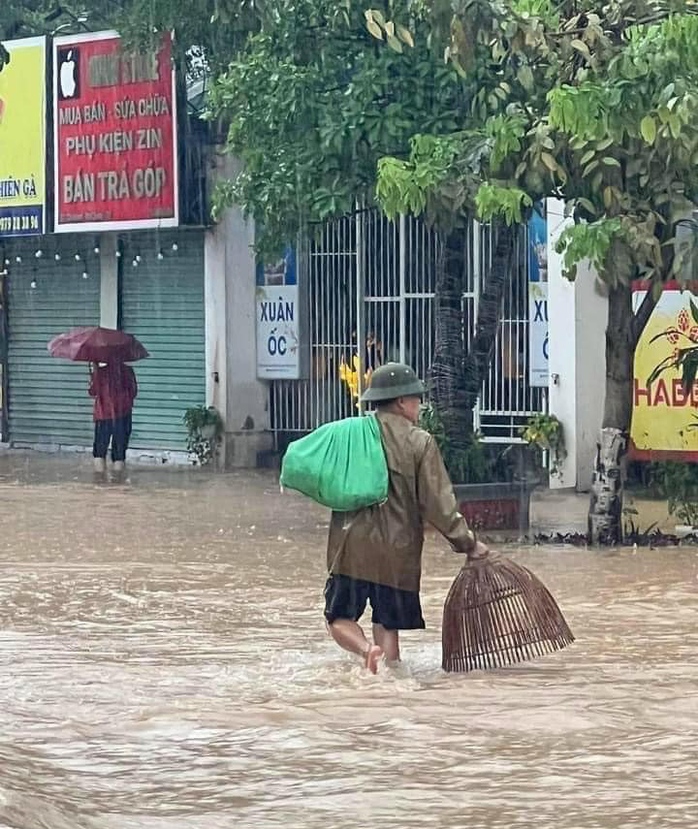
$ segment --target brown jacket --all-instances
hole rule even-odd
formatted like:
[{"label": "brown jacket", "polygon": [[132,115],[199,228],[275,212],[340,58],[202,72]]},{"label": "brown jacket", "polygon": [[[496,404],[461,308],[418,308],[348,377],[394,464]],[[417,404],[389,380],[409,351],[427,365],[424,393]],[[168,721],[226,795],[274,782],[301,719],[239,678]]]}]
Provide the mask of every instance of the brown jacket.
[{"label": "brown jacket", "polygon": [[332,514],[328,543],[327,563],[330,574],[340,574],[409,591],[418,591],[420,586],[422,553],[425,521],[430,523],[448,540],[457,552],[467,552],[474,545],[474,536],[458,511],[451,483],[434,438],[399,415],[380,412],[376,415],[380,425],[389,471],[389,490],[386,502],[353,512]]}]

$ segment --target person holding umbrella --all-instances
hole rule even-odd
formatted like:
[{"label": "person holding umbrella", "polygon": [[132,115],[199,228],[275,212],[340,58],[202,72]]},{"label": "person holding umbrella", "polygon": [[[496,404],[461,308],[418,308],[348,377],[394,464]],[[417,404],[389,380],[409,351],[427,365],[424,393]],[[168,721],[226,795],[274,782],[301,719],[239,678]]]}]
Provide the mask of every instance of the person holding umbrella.
[{"label": "person holding umbrella", "polygon": [[91,364],[91,380],[88,393],[94,398],[94,433],[93,454],[96,472],[106,471],[106,457],[111,441],[111,456],[115,472],[123,472],[125,465],[125,459],[132,428],[132,415],[133,405],[138,389],[135,373],[131,367],[117,359],[103,364],[97,363]]},{"label": "person holding umbrella", "polygon": [[119,330],[95,326],[78,328],[52,338],[47,347],[51,356],[90,364],[90,378],[89,393],[94,399],[94,434],[93,453],[95,468],[99,473],[106,470],[106,457],[111,442],[111,454],[115,472],[122,472],[125,467],[125,458],[131,433],[133,404],[138,392],[138,388],[134,370],[125,363],[147,358],[149,354],[145,348],[133,335]]}]

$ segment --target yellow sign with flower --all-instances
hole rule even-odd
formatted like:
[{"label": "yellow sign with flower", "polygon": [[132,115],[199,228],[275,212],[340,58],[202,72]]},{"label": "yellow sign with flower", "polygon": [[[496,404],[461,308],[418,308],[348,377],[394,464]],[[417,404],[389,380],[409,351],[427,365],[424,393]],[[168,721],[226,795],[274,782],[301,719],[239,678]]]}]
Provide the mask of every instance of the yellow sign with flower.
[{"label": "yellow sign with flower", "polygon": [[[695,380],[698,363],[698,299],[689,292],[672,286],[665,289],[654,310],[636,348],[634,368],[633,411],[631,434],[633,457],[640,459],[660,458],[675,455],[687,460],[694,454],[698,459],[698,384]],[[635,292],[633,297],[635,309],[639,307],[646,293],[644,289]],[[688,376],[690,388],[684,389],[684,380]]]}]

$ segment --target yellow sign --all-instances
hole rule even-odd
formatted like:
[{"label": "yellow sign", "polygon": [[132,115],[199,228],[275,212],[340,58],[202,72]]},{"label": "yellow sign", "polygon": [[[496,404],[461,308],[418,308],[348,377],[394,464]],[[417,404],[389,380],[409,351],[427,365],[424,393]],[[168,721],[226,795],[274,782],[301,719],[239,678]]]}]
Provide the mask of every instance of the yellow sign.
[{"label": "yellow sign", "polygon": [[[683,388],[681,371],[676,364],[677,357],[695,354],[698,362],[698,299],[689,292],[676,289],[665,289],[647,324],[636,349],[634,371],[634,403],[631,434],[634,457],[650,459],[655,453],[680,453],[687,461],[693,453],[698,459],[698,382],[686,393]],[[637,310],[645,294],[643,290],[634,293],[634,305]]]},{"label": "yellow sign", "polygon": [[46,102],[46,46],[45,37],[3,42],[11,58],[0,72],[0,236],[23,236],[43,233],[45,224]]}]

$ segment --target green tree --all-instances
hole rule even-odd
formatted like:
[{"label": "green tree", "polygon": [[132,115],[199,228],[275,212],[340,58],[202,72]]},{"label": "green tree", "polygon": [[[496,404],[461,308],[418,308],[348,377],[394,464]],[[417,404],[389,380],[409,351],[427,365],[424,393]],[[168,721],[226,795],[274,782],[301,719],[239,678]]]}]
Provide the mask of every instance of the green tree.
[{"label": "green tree", "polygon": [[[93,21],[104,19],[125,33],[127,40],[143,45],[159,32],[175,28],[180,64],[204,70],[212,78],[211,117],[227,134],[226,149],[240,160],[240,175],[218,188],[215,210],[235,202],[261,227],[260,252],[275,248],[309,225],[352,211],[357,203],[374,204],[378,160],[385,156],[408,157],[411,138],[422,130],[435,135],[457,134],[470,121],[475,79],[463,78],[455,65],[444,62],[440,44],[431,44],[433,25],[427,17],[410,21],[410,28],[387,23],[382,13],[367,14],[364,6],[344,0],[278,0],[234,3],[229,0],[186,0],[177,6],[165,0],[122,0],[118,7],[109,0],[94,0],[87,8],[88,26],[98,28]],[[455,454],[472,442],[472,410],[482,386],[497,330],[504,285],[511,274],[515,232],[501,222],[497,229],[496,259],[479,305],[479,323],[469,360],[463,351],[461,302],[464,279],[463,227],[471,218],[451,209],[430,217],[439,230],[443,242],[436,289],[437,350],[432,375],[432,392]],[[390,7],[397,15],[407,15],[410,3],[400,0]],[[385,36],[389,50],[374,39],[377,32]]]},{"label": "green tree", "polygon": [[0,7],[0,69],[1,71],[9,56],[6,50],[3,46],[2,41],[34,35],[41,23],[43,6],[41,0],[5,0]]},{"label": "green tree", "polygon": [[[415,137],[410,160],[386,158],[381,162],[377,194],[388,211],[441,211],[445,194],[448,208],[467,212],[475,206],[481,219],[514,224],[525,219],[533,201],[548,196],[561,198],[575,221],[559,241],[568,277],[574,280],[578,263],[588,258],[608,287],[609,311],[606,339],[606,388],[601,437],[590,508],[590,533],[594,541],[615,542],[621,538],[622,464],[631,422],[634,349],[666,281],[696,276],[692,238],[677,233],[698,205],[698,20],[694,3],[612,2],[601,8],[585,2],[554,4],[547,0],[471,1],[454,15],[450,2],[425,2],[420,9],[445,41],[447,57],[464,77],[474,78],[477,92],[471,103],[472,127],[455,134]],[[633,310],[631,284],[634,278],[646,279],[652,286],[638,310]],[[418,174],[425,168],[431,171],[429,178]]]},{"label": "green tree", "polygon": [[[174,32],[178,60],[181,66],[193,69],[205,67],[207,72],[214,76],[225,69],[245,45],[250,35],[259,30],[265,7],[264,0],[133,0],[87,0],[83,2],[64,0],[59,4],[54,0],[4,0],[0,5],[0,41],[35,35],[79,31],[93,31],[113,27],[120,31],[128,42],[142,46],[154,41],[164,32]],[[3,57],[0,52],[0,68]]]},{"label": "green tree", "polygon": [[378,159],[388,153],[406,153],[411,136],[420,128],[446,133],[457,129],[466,110],[467,88],[454,68],[437,59],[421,37],[419,46],[407,49],[413,38],[405,29],[394,37],[400,51],[382,49],[365,29],[363,11],[347,0],[275,0],[274,13],[264,21],[260,33],[250,38],[243,53],[216,80],[211,93],[211,115],[229,125],[226,150],[241,160],[241,174],[218,190],[217,208],[235,201],[265,229],[260,241],[261,250],[278,247],[308,225],[352,212],[357,201],[372,199]]},{"label": "green tree", "polygon": [[[411,19],[407,1],[392,3],[393,14],[404,15],[410,28],[386,20],[387,10],[369,12],[359,4],[324,0],[276,0],[274,16],[264,19],[260,34],[252,37],[243,53],[213,87],[212,110],[230,124],[227,148],[243,162],[241,174],[219,191],[219,205],[236,202],[265,229],[262,247],[290,238],[301,228],[351,211],[357,200],[373,204],[378,164],[382,157],[408,158],[413,137],[420,132],[437,136],[459,135],[471,121],[477,78],[464,77],[455,65],[443,62],[443,49],[432,39],[433,27],[429,18]],[[473,437],[472,412],[486,374],[500,318],[504,285],[511,274],[517,231],[500,221],[495,230],[495,256],[479,306],[477,334],[467,355],[464,351],[462,333],[462,299],[465,269],[463,231],[471,217],[456,209],[461,185],[454,180],[455,193],[439,188],[441,209],[427,212],[442,241],[436,288],[436,352],[431,374],[433,399],[455,453],[466,450]],[[429,157],[429,163],[415,171],[417,190],[426,192],[453,158],[448,140],[414,150]],[[385,39],[388,49],[375,38]]]}]

